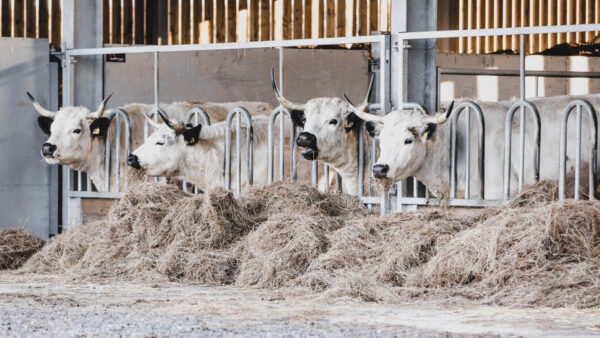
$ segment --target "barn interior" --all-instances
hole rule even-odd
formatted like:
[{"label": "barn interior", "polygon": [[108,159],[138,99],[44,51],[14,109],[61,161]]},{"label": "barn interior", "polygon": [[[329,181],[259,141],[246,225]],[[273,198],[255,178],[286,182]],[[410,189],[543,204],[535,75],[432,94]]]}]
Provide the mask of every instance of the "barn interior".
[{"label": "barn interior", "polygon": [[[211,312],[186,303],[186,297],[197,292],[223,292],[213,310],[220,315],[228,312],[227,296],[247,304],[226,323],[240,335],[288,334],[277,326],[259,331],[245,330],[272,315],[269,303],[293,309],[277,318],[277,325],[297,325],[286,318],[306,315],[295,335],[396,334],[404,328],[406,334],[518,334],[523,335],[600,334],[600,211],[596,174],[600,73],[600,0],[0,0],[0,113],[0,292],[11,296],[1,312],[11,318],[10,305],[28,307],[16,294],[38,295],[22,288],[30,280],[35,289],[49,288],[58,295],[67,282],[123,286],[123,300],[133,296],[136,287],[172,288],[186,307],[168,310],[192,316],[213,316]],[[440,196],[414,177],[393,182],[375,179],[372,169],[382,142],[360,126],[358,145],[358,194],[344,192],[341,173],[324,161],[310,161],[311,176],[297,179],[291,173],[306,160],[271,132],[291,124],[292,112],[273,94],[272,74],[280,92],[292,102],[306,102],[319,96],[360,101],[374,82],[366,107],[371,114],[386,115],[400,110],[426,114],[445,111],[450,102],[457,102],[447,146],[448,159],[463,149],[467,154],[446,164],[442,172],[449,177],[448,194]],[[131,135],[144,133],[144,140],[155,130],[149,122],[132,123],[123,107],[132,103],[150,105],[145,117],[162,124],[160,103],[183,102],[263,102],[270,105],[269,153],[253,153],[226,135],[223,187],[204,191],[178,179],[145,177],[125,164],[136,147]],[[106,153],[100,159],[109,184],[100,188],[85,171],[45,162],[39,151],[48,138],[38,127],[38,116],[27,93],[49,111],[77,105],[93,110],[111,93],[106,111],[111,111]],[[259,175],[239,159],[246,155],[258,161],[272,155],[272,148],[279,152],[269,160],[267,185],[242,186],[242,167],[254,176]],[[462,322],[459,326],[420,323],[406,307],[415,306],[426,315]],[[492,126],[487,103],[502,104],[512,117]],[[82,314],[92,310],[90,289],[67,294],[82,304]],[[148,332],[142,325],[115,333],[182,334],[166,326]],[[230,109],[227,127],[239,135],[243,110]],[[462,310],[485,313],[472,322],[443,313]],[[347,314],[355,310],[339,332],[332,326],[337,310]],[[140,296],[160,310],[165,295]],[[560,97],[567,97],[550,113],[544,102]],[[485,179],[490,166],[498,166],[491,188]],[[203,114],[189,111],[186,122],[198,124]],[[533,323],[516,323],[517,311],[524,311]],[[323,304],[323,322],[308,304]],[[311,320],[323,325],[323,331],[304,330]],[[483,144],[501,144],[501,152],[491,154]],[[396,322],[376,311],[399,311]],[[104,334],[104,327],[69,332]],[[244,312],[251,312],[256,303],[257,314],[234,323]],[[556,139],[556,150],[543,143],[549,135]],[[111,308],[108,292],[103,290],[101,303]],[[261,294],[261,301],[245,294],[249,289]],[[257,150],[265,140],[256,137],[252,146]],[[29,327],[20,327],[25,335],[39,332]],[[0,321],[0,333],[13,324]],[[501,197],[488,197],[494,189],[502,192]],[[46,332],[57,333],[65,328],[59,325]],[[504,313],[493,322],[493,309]],[[138,315],[142,310],[133,305],[129,309]],[[292,140],[302,129],[293,127]]]}]

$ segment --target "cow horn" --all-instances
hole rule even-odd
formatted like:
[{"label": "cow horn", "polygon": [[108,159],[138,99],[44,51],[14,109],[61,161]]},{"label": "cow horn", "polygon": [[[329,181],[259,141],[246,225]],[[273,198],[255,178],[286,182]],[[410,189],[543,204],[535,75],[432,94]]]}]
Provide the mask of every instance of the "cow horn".
[{"label": "cow horn", "polygon": [[434,123],[441,124],[446,122],[450,117],[453,111],[454,103],[454,101],[452,101],[445,112],[436,114],[435,116],[431,116],[430,119],[432,119]]},{"label": "cow horn", "polygon": [[160,110],[158,110],[158,113],[161,118],[168,127],[176,132],[176,134],[179,134],[183,132],[184,130],[184,126],[180,124],[176,124],[172,123],[164,113]]},{"label": "cow horn", "polygon": [[371,121],[381,123],[383,123],[383,116],[365,113],[368,109],[369,105],[369,98],[371,94],[373,82],[374,82],[374,76],[372,75],[370,79],[369,87],[365,98],[363,102],[359,107],[355,107],[348,98],[345,94],[343,96],[345,100],[355,114],[360,118],[365,121]]},{"label": "cow horn", "polygon": [[114,94],[112,93],[111,93],[103,100],[96,111],[89,114],[87,118],[94,119],[102,117],[103,113],[105,109],[105,106],[107,102],[111,97]]},{"label": "cow horn", "polygon": [[55,118],[56,112],[50,111],[45,108],[38,102],[35,99],[28,91],[27,95],[31,101],[35,109],[40,115],[51,118]]},{"label": "cow horn", "polygon": [[152,127],[156,128],[158,128],[162,125],[161,124],[155,121],[147,115],[144,113],[145,118],[146,116],[146,120]]},{"label": "cow horn", "polygon": [[280,93],[275,82],[274,75],[274,70],[275,69],[271,68],[271,80],[274,93],[275,96],[278,102],[283,106],[289,110],[304,110],[306,105],[302,104],[297,104],[292,102],[288,100],[280,94]]}]

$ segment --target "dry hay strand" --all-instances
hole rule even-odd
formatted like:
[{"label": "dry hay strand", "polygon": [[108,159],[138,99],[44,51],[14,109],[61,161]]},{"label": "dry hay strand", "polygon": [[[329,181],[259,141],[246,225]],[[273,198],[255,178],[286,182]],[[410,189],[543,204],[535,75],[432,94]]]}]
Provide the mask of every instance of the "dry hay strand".
[{"label": "dry hay strand", "polygon": [[506,209],[500,213],[459,234],[442,247],[437,255],[424,265],[422,270],[412,275],[409,284],[422,288],[444,288],[447,294],[454,294],[474,300],[502,305],[559,307],[564,306],[590,307],[600,305],[600,202],[568,201],[551,203],[533,208]]},{"label": "dry hay strand", "polygon": [[11,269],[16,269],[22,266],[30,257],[44,246],[45,242],[44,240],[40,239],[21,228],[13,228],[0,230],[0,270]]},{"label": "dry hay strand", "polygon": [[358,296],[367,301],[389,300],[393,298],[390,287],[403,286],[407,275],[414,269],[430,260],[437,252],[439,246],[446,243],[454,234],[472,225],[471,218],[448,216],[436,209],[430,210],[424,209],[418,212],[407,214],[396,214],[380,217],[370,217],[366,219],[354,219],[346,221],[345,226],[327,235],[331,245],[328,251],[312,262],[307,272],[300,281],[300,285],[307,286],[316,291],[325,291],[334,295]]},{"label": "dry hay strand", "polygon": [[244,240],[239,274],[236,280],[236,285],[247,286],[256,286],[272,288],[291,286],[291,281],[305,272],[311,262],[326,250],[328,246],[327,233],[336,229],[342,225],[340,221],[330,217],[289,214],[278,214],[271,217],[261,225]]},{"label": "dry hay strand", "polygon": [[278,181],[266,186],[252,187],[240,197],[238,201],[240,206],[244,206],[255,219],[256,222],[265,222],[270,215],[281,213],[314,215],[336,217],[359,217],[367,215],[367,210],[358,197],[334,192],[327,193],[323,193],[307,185],[295,183],[287,181]]}]

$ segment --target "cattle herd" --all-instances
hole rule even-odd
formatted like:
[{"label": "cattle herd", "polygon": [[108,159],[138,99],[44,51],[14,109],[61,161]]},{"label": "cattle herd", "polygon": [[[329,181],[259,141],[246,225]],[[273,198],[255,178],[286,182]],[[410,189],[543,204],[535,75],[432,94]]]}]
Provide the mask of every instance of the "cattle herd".
[{"label": "cattle herd", "polygon": [[[378,154],[372,154],[368,146],[364,152],[365,168],[371,168],[373,178],[397,182],[412,176],[424,183],[435,197],[448,197],[450,190],[450,118],[456,110],[454,101],[436,115],[414,110],[395,110],[384,116],[369,113],[369,99],[373,83],[372,77],[363,103],[355,107],[347,98],[322,97],[311,99],[304,103],[293,103],[279,93],[271,72],[271,82],[276,99],[289,113],[291,119],[283,130],[286,147],[296,143],[300,160],[296,166],[299,180],[309,179],[311,172],[310,161],[319,161],[326,164],[342,177],[342,191],[356,195],[363,182],[359,182],[359,141],[361,134],[378,140]],[[240,132],[244,141],[251,132],[254,150],[254,184],[267,184],[267,166],[269,115],[273,110],[269,104],[260,102],[242,102],[220,103],[186,101],[160,105],[159,120],[150,119],[147,114],[156,107],[145,104],[129,104],[120,108],[129,116],[132,134],[132,152],[121,162],[150,176],[163,176],[185,180],[204,190],[224,186],[224,176],[226,119],[231,109],[242,106],[252,115],[252,127],[242,120]],[[84,107],[63,107],[56,112],[47,110],[27,92],[38,114],[38,125],[49,137],[42,147],[42,156],[47,163],[64,165],[72,169],[86,172],[98,191],[104,191],[106,175],[105,157],[106,139],[115,133],[105,112],[108,96],[94,112]],[[474,181],[471,186],[485,184],[485,196],[475,196],[484,199],[502,199],[502,187],[505,117],[514,102],[477,102],[483,113],[486,129],[484,182]],[[584,99],[594,107],[600,107],[600,95],[562,96],[530,99],[541,115],[541,178],[558,179],[558,165],[559,132],[564,107],[574,99]],[[477,172],[476,152],[466,153],[465,143],[469,142],[471,149],[477,149],[476,128],[463,129],[464,119],[457,127],[457,190],[464,195],[465,184],[464,180],[465,162],[474,168],[470,172]],[[192,108],[200,108],[208,113],[213,124],[184,124],[184,117]],[[529,134],[525,139],[525,149],[527,156],[525,163],[526,182],[532,180],[534,140]],[[251,183],[244,169],[241,173],[241,189],[246,188]],[[583,128],[583,150],[591,143],[590,134]],[[517,179],[517,161],[511,161],[511,179]],[[145,122],[154,128],[154,132],[146,138],[143,132]],[[568,137],[576,135],[575,124],[568,124]],[[567,162],[567,171],[572,173],[575,166],[570,156]],[[290,138],[292,127],[299,131],[295,140]],[[582,156],[582,168],[586,168],[589,162],[587,156]],[[246,163],[247,152],[232,155],[241,157],[242,162]],[[575,150],[573,141],[567,150],[572,154]],[[467,156],[474,158],[470,162],[464,161]],[[238,174],[234,165],[232,175]],[[513,126],[516,132],[518,127],[516,122]]]}]

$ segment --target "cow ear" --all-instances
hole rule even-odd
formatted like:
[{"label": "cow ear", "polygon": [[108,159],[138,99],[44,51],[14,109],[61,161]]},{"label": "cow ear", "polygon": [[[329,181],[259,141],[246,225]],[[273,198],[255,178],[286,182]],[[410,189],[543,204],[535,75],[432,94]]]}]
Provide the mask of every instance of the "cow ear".
[{"label": "cow ear", "polygon": [[382,128],[382,125],[379,123],[371,121],[369,121],[365,123],[365,128],[367,132],[370,137],[374,138],[378,137],[380,132]]},{"label": "cow ear", "polygon": [[186,128],[183,132],[184,142],[185,140],[186,145],[190,146],[196,144],[198,141],[202,127],[201,123],[196,126],[191,128]]},{"label": "cow ear", "polygon": [[346,118],[346,122],[345,127],[346,132],[349,132],[354,129],[358,130],[360,127],[362,121],[356,114],[352,112],[353,113],[348,114]]},{"label": "cow ear", "polygon": [[90,132],[93,138],[94,137],[104,137],[107,133],[110,124],[110,120],[108,118],[102,117],[100,118],[94,119],[90,125]]},{"label": "cow ear", "polygon": [[292,110],[290,113],[291,118],[293,122],[294,126],[299,127],[304,127],[305,121],[305,115],[303,110]]},{"label": "cow ear", "polygon": [[38,119],[38,124],[41,129],[45,134],[50,135],[51,131],[50,130],[51,124],[53,123],[53,119],[45,116],[39,116]]},{"label": "cow ear", "polygon": [[435,123],[428,123],[424,126],[426,127],[422,129],[420,136],[421,137],[423,141],[430,140],[434,135],[437,129],[437,124]]}]

